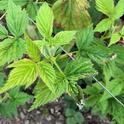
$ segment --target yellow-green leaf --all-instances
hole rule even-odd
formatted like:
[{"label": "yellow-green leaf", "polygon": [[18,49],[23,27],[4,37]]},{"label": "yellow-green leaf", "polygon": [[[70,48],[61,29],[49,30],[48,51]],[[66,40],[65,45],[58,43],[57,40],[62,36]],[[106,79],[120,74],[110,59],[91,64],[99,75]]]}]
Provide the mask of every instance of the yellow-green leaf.
[{"label": "yellow-green leaf", "polygon": [[114,1],[112,0],[96,0],[96,6],[97,10],[103,13],[109,17],[113,15],[112,14],[114,13]]},{"label": "yellow-green leaf", "polygon": [[94,30],[97,32],[102,32],[107,31],[110,27],[112,23],[112,20],[108,18],[106,19],[104,19],[97,24]]},{"label": "yellow-green leaf", "polygon": [[37,62],[40,61],[41,55],[40,49],[38,47],[29,37],[29,36],[26,35],[25,37],[27,46],[27,53],[31,59],[32,59]]},{"label": "yellow-green leaf", "polygon": [[36,64],[32,61],[28,59],[23,59],[21,60],[16,62],[8,66],[10,68],[14,67],[10,73],[7,81],[4,86],[0,89],[0,93],[2,93],[8,90],[17,86],[25,86],[26,88],[30,86],[36,79],[38,75],[37,66],[37,64]]},{"label": "yellow-green leaf", "polygon": [[53,43],[51,44],[56,45],[62,45],[69,44],[69,42],[73,39],[76,32],[77,31],[62,31],[57,34],[55,36],[53,40]]},{"label": "yellow-green leaf", "polygon": [[37,27],[42,36],[47,37],[47,38],[51,36],[53,29],[53,21],[54,17],[52,9],[50,8],[46,2],[40,7],[38,14],[36,18],[36,21]]},{"label": "yellow-green leaf", "polygon": [[113,34],[112,34],[109,45],[110,46],[113,44],[117,43],[120,39],[121,37],[119,33],[115,33]]},{"label": "yellow-green leaf", "polygon": [[56,82],[55,83],[56,76],[54,68],[52,67],[53,66],[48,63],[44,61],[42,61],[38,63],[39,73],[40,76],[43,81],[52,92],[55,92],[55,88],[54,85]]}]

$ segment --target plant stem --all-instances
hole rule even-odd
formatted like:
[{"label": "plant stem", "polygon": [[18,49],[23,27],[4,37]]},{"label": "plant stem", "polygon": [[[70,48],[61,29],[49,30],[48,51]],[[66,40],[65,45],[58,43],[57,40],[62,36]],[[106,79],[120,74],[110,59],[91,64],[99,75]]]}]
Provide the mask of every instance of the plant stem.
[{"label": "plant stem", "polygon": [[54,64],[62,75],[65,76],[63,72],[57,63],[53,58],[52,60]]}]

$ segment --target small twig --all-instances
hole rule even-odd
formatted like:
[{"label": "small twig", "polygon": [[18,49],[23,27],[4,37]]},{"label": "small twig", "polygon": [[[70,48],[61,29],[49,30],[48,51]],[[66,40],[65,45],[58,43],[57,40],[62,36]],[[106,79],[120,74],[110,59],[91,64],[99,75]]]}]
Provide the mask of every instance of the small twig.
[{"label": "small twig", "polygon": [[0,18],[0,20],[2,20],[6,14],[6,11]]},{"label": "small twig", "polygon": [[93,79],[105,90],[115,99],[118,103],[124,107],[124,104],[116,97],[109,91],[106,87],[93,76]]}]

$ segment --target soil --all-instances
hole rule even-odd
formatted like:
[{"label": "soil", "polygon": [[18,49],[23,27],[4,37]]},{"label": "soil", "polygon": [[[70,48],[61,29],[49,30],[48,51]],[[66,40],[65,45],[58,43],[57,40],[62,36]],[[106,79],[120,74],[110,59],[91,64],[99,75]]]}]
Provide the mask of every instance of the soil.
[{"label": "soil", "polygon": [[[11,119],[7,119],[2,117],[0,117],[0,124],[66,124],[66,118],[64,114],[64,109],[65,105],[63,101],[64,100],[59,100],[44,106],[36,110],[34,110],[30,112],[28,112],[29,104],[26,105],[19,108],[19,112],[18,116]],[[92,113],[83,113],[84,119],[85,117],[85,122],[82,124],[110,124],[110,122],[107,118],[103,120],[101,120],[98,116],[94,116],[90,114]]]}]

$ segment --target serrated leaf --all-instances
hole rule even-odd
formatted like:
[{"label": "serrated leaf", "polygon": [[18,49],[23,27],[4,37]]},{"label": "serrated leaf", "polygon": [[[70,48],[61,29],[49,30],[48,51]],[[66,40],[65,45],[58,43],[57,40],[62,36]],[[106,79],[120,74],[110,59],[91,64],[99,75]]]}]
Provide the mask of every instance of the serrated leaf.
[{"label": "serrated leaf", "polygon": [[109,45],[107,46],[111,46],[111,45],[116,43],[120,40],[121,36],[119,33],[116,33],[112,34]]},{"label": "serrated leaf", "polygon": [[93,67],[93,65],[89,59],[81,58],[77,58],[77,59],[69,63],[66,67],[64,71],[65,75],[66,75],[67,79],[72,80],[76,80],[84,78],[95,73],[95,71]]},{"label": "serrated leaf", "polygon": [[87,47],[92,43],[94,39],[94,35],[93,28],[92,27],[89,27],[85,28],[77,33],[76,38],[77,36],[76,40],[77,38],[77,42],[76,43],[79,50],[83,50],[82,49]]},{"label": "serrated leaf", "polygon": [[107,18],[105,19],[104,19],[97,24],[94,30],[96,31],[94,32],[102,32],[106,31],[111,27],[112,21],[111,19]]},{"label": "serrated leaf", "polygon": [[89,24],[90,26],[91,21],[90,16],[88,12],[89,4],[88,6],[88,1],[86,0],[63,0],[65,1],[61,0],[58,0],[54,3],[53,8],[53,9],[55,17],[56,22],[60,24],[63,27],[68,30],[72,30],[81,29],[88,26]]},{"label": "serrated leaf", "polygon": [[56,76],[55,71],[51,64],[48,63],[44,61],[42,61],[38,63],[39,73],[40,76],[43,81],[50,90],[55,93],[55,88],[54,84],[57,82],[55,82]]},{"label": "serrated leaf", "polygon": [[35,92],[34,90],[35,96],[35,100],[33,104],[34,105],[32,105],[30,110],[31,110],[45,104],[53,101],[62,95],[66,90],[66,84],[67,82],[61,78],[61,80],[56,80],[56,84],[54,86],[55,93],[52,92],[48,87],[49,86],[47,86],[43,83],[40,82],[40,84],[39,82],[35,88]]},{"label": "serrated leaf", "polygon": [[17,37],[21,36],[24,32],[28,23],[28,17],[25,10],[21,10],[21,7],[17,6],[11,1],[9,1],[8,6],[6,18],[8,28],[11,33],[16,37]]},{"label": "serrated leaf", "polygon": [[30,17],[34,20],[36,20],[36,18],[38,7],[37,3],[33,2],[32,4],[32,2],[28,4],[26,9],[29,16]]},{"label": "serrated leaf", "polygon": [[112,0],[96,0],[96,6],[97,10],[103,13],[109,17],[113,14],[114,10],[114,1]]},{"label": "serrated leaf", "polygon": [[7,37],[8,33],[8,32],[5,27],[0,24],[0,39],[3,39]]},{"label": "serrated leaf", "polygon": [[51,36],[53,29],[53,21],[54,17],[53,12],[52,10],[46,2],[40,7],[40,9],[36,18],[36,24],[39,31],[43,37],[47,37],[47,38],[51,37]]},{"label": "serrated leaf", "polygon": [[114,19],[119,19],[122,15],[123,17],[124,11],[124,0],[119,0],[115,8],[115,12],[113,16],[114,16]]},{"label": "serrated leaf", "polygon": [[57,45],[62,45],[69,44],[69,42],[73,39],[75,34],[76,34],[76,31],[62,31],[58,33],[57,33],[54,38],[53,41],[53,43],[52,44],[56,46]]},{"label": "serrated leaf", "polygon": [[[123,81],[122,81],[119,79],[115,79],[109,82],[106,82],[106,88],[115,96],[119,95],[121,93],[123,86]],[[104,91],[104,95],[103,93],[101,100],[100,98],[100,101],[104,101],[110,98],[111,98],[113,97],[109,94],[108,93],[107,91]]]},{"label": "serrated leaf", "polygon": [[0,62],[0,66],[6,64],[4,63],[9,63],[13,61],[14,60],[16,60],[22,57],[24,52],[25,52],[25,43],[22,39],[18,39],[16,42],[14,39],[6,39],[2,42],[0,42],[0,58],[2,58]]},{"label": "serrated leaf", "polygon": [[[7,9],[9,0],[0,0],[0,10],[2,10]],[[21,6],[25,5],[28,1],[29,0],[12,0],[16,5],[20,5]]]},{"label": "serrated leaf", "polygon": [[25,37],[27,46],[27,53],[31,59],[32,59],[37,62],[40,61],[41,55],[40,49],[38,47],[29,37],[29,36],[26,35]]},{"label": "serrated leaf", "polygon": [[7,81],[4,86],[5,87],[3,87],[0,89],[0,93],[2,93],[8,90],[17,86],[25,86],[26,88],[30,86],[36,79],[38,75],[37,66],[34,62],[28,59],[23,59],[21,60],[20,60],[8,66],[10,68],[14,67],[10,73]]},{"label": "serrated leaf", "polygon": [[[86,49],[87,54],[90,58],[92,60],[100,64],[102,64],[107,61],[110,56],[111,52],[104,44],[101,44],[99,40],[94,42],[93,43],[93,44]],[[83,54],[83,51],[82,52]]]}]

